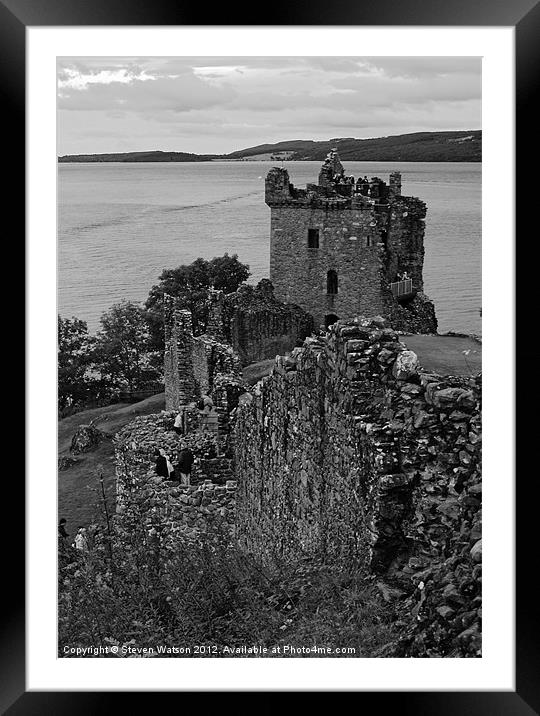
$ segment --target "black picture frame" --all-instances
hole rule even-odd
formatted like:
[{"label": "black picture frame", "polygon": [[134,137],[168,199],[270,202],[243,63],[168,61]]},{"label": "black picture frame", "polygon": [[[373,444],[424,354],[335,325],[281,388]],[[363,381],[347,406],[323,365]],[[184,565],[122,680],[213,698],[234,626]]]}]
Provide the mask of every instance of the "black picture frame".
[{"label": "black picture frame", "polygon": [[[258,16],[251,10],[225,4],[211,8],[211,23],[206,22],[210,8],[171,0],[91,0],[0,0],[0,90],[3,96],[4,151],[10,178],[5,205],[20,220],[24,210],[24,164],[21,160],[25,143],[25,31],[28,26],[167,25],[215,25],[426,26],[506,26],[515,28],[516,50],[516,147],[517,153],[516,228],[528,242],[517,256],[520,274],[516,334],[523,337],[516,347],[516,406],[521,412],[515,435],[520,479],[517,485],[517,557],[516,692],[363,692],[355,694],[361,709],[370,706],[396,708],[400,714],[453,714],[528,715],[540,712],[538,636],[535,626],[538,599],[535,584],[536,510],[535,489],[538,479],[530,461],[536,424],[525,415],[531,396],[537,352],[534,328],[529,329],[534,300],[535,266],[528,253],[536,233],[524,227],[534,226],[536,210],[535,162],[538,152],[535,141],[538,119],[534,111],[540,63],[540,5],[534,0],[380,0],[374,4],[359,0],[277,2],[262,7]],[[0,710],[13,716],[20,714],[87,714],[126,708],[126,693],[74,692],[27,692],[25,684],[24,543],[21,519],[9,531],[5,525],[3,560],[5,605],[1,615],[2,627],[0,647]],[[24,484],[19,469],[4,476],[4,505],[10,505],[10,512],[20,515],[24,509]],[[271,693],[257,708],[272,709],[278,694]],[[138,706],[144,708],[155,695],[136,694]],[[501,184],[507,200],[513,200],[514,187],[504,187],[504,177]]]}]

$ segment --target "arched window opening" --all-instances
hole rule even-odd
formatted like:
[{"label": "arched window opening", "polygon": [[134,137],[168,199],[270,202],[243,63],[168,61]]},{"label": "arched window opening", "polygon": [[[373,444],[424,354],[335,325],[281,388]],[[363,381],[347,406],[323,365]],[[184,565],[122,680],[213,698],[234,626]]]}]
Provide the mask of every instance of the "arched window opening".
[{"label": "arched window opening", "polygon": [[338,293],[338,277],[336,271],[330,270],[327,274],[327,294],[334,295]]},{"label": "arched window opening", "polygon": [[319,229],[312,229],[311,227],[308,231],[308,248],[319,248]]},{"label": "arched window opening", "polygon": [[337,321],[340,320],[338,316],[334,314],[329,314],[325,316],[325,328],[328,328],[327,329]]}]

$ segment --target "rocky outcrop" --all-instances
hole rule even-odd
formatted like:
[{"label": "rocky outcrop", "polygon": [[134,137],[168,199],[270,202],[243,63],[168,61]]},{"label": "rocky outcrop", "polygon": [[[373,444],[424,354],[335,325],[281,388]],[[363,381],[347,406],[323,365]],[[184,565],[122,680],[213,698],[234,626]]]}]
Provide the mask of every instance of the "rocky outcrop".
[{"label": "rocky outcrop", "polygon": [[434,304],[424,293],[418,292],[413,299],[404,305],[388,302],[388,309],[389,323],[397,330],[417,334],[425,334],[436,333],[438,324],[436,316]]},{"label": "rocky outcrop", "polygon": [[70,447],[70,452],[74,454],[79,454],[88,452],[93,450],[104,440],[110,439],[109,435],[91,425],[80,425],[73,436]]},{"label": "rocky outcrop", "polygon": [[58,458],[58,470],[61,471],[67,470],[74,465],[82,461],[80,458],[76,458],[69,456],[63,455]]}]

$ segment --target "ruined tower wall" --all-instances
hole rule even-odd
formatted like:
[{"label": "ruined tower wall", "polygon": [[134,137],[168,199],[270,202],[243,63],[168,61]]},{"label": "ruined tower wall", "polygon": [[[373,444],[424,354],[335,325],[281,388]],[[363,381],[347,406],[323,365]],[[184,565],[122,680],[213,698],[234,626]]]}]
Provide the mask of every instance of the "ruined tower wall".
[{"label": "ruined tower wall", "polygon": [[193,366],[193,333],[191,312],[180,309],[177,301],[173,297],[165,295],[164,302],[165,345],[164,357],[165,405],[170,409],[186,404],[197,398],[199,393]]},{"label": "ruined tower wall", "polygon": [[407,272],[417,290],[423,291],[424,242],[426,207],[425,203],[413,197],[401,197],[393,202],[387,226],[387,280],[392,281],[398,272]]},{"label": "ruined tower wall", "polygon": [[243,285],[236,293],[226,295],[222,315],[223,334],[238,355],[243,365],[246,365],[286,353],[303,341],[304,338],[312,333],[314,326],[313,317],[296,305],[281,302],[275,298],[273,285],[267,279],[263,279],[256,287]]},{"label": "ruined tower wall", "polygon": [[164,367],[166,410],[175,410],[199,398],[202,393],[211,393],[215,378],[219,375],[228,374],[233,379],[241,376],[241,363],[233,348],[216,340],[211,336],[193,336],[191,313],[180,308],[178,299],[165,295],[164,300],[165,338]]},{"label": "ruined tower wall", "polygon": [[[374,211],[368,209],[356,210],[329,210],[318,208],[281,205],[272,209],[271,220],[270,259],[270,279],[274,285],[277,299],[296,303],[314,316],[316,326],[323,324],[327,315],[348,316],[381,314],[385,312],[384,295],[381,289],[385,277],[384,250],[382,244],[380,221]],[[338,279],[338,291],[336,295],[327,294],[327,274],[329,270],[336,271]],[[319,229],[319,248],[308,248],[308,229]]]},{"label": "ruined tower wall", "polygon": [[[427,306],[429,300],[423,293],[424,240],[426,205],[418,198],[401,196],[401,176],[398,171],[391,174],[389,185],[374,176],[371,181],[359,180],[355,185],[353,177],[346,177],[342,170],[335,176],[332,167],[338,159],[334,151],[322,168],[318,185],[308,184],[305,189],[298,189],[289,182],[288,172],[282,168],[273,168],[266,178],[265,199],[271,210],[270,263],[270,278],[275,287],[277,299],[295,303],[314,316],[316,326],[327,323],[326,318],[331,316],[345,319],[360,315],[383,315],[404,330],[426,333],[435,332],[437,327],[434,309]],[[397,300],[392,293],[391,284],[397,282],[404,272],[413,282]],[[327,275],[329,271],[337,273],[337,293],[327,287]],[[398,289],[405,290],[404,283]]]}]

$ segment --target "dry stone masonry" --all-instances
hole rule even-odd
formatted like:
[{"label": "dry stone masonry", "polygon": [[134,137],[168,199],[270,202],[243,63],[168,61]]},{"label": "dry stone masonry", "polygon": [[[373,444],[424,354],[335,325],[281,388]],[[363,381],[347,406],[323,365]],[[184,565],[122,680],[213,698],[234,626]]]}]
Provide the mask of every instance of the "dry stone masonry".
[{"label": "dry stone masonry", "polygon": [[[231,536],[234,529],[235,497],[236,488],[232,458],[227,437],[212,433],[200,431],[197,422],[197,411],[193,412],[192,431],[180,436],[171,429],[177,412],[163,411],[158,414],[138,417],[115,436],[115,453],[117,484],[117,512],[119,517],[135,503],[145,500],[145,514],[152,525],[174,524],[178,536],[197,541],[217,528]],[[195,456],[190,486],[181,486],[175,481],[167,481],[155,474],[155,449],[163,449],[174,467],[183,448],[189,448]]]},{"label": "dry stone masonry", "polygon": [[237,411],[235,448],[238,483],[237,535],[244,548],[270,562],[275,558],[291,560],[306,552],[345,565],[364,565],[403,590],[403,639],[397,650],[402,655],[478,655],[480,651],[481,580],[480,377],[441,376],[423,372],[416,355],[404,346],[382,318],[335,323],[325,338],[307,339],[304,347],[277,359],[273,373],[258,384],[250,400],[243,400]]},{"label": "dry stone masonry", "polygon": [[[334,149],[322,165],[318,184],[307,184],[306,189],[299,189],[290,183],[287,170],[280,167],[273,168],[266,177],[265,199],[271,210],[270,255],[270,275],[278,300],[296,303],[313,316],[317,325],[329,325],[338,318],[344,319],[362,315],[382,315],[390,319],[396,328],[424,333],[436,332],[437,326],[433,304],[423,293],[424,238],[426,206],[419,198],[401,196],[401,176],[399,172],[392,173],[388,184],[376,176],[370,179],[347,176]],[[391,287],[404,273],[413,283],[399,297],[395,297]]]},{"label": "dry stone masonry", "polygon": [[[136,505],[144,504],[143,519],[150,525],[174,525],[175,536],[200,542],[208,536],[225,535],[230,539],[234,529],[234,511],[236,484],[234,480],[232,423],[240,398],[246,391],[239,359],[232,347],[221,342],[213,335],[193,336],[191,312],[182,309],[179,300],[165,295],[165,384],[166,410],[158,414],[138,417],[115,436],[115,451],[118,519],[125,521]],[[190,486],[183,486],[158,476],[155,469],[156,451],[163,450],[174,468],[178,461],[180,452],[187,447],[194,455]],[[222,298],[219,291],[210,296],[216,308],[210,312],[209,327],[220,336]],[[199,401],[205,393],[212,399],[212,409],[208,412],[199,409]],[[179,434],[172,429],[178,413],[182,415],[183,434]]]},{"label": "dry stone masonry", "polygon": [[255,286],[243,284],[236,292],[226,295],[219,291],[210,291],[209,319],[206,333],[216,339],[230,344],[244,366],[288,352],[312,333],[314,326],[313,317],[298,306],[277,300],[271,282],[267,279],[263,279]]},{"label": "dry stone masonry", "polygon": [[[164,301],[165,343],[164,366],[166,408],[172,411],[199,399],[202,393],[211,394],[216,375],[228,374],[233,382],[241,380],[241,362],[232,347],[217,340],[214,336],[206,334],[197,337],[193,336],[192,317],[190,311],[181,308],[180,300],[165,294]],[[215,330],[216,319],[213,319],[212,324]]]}]

